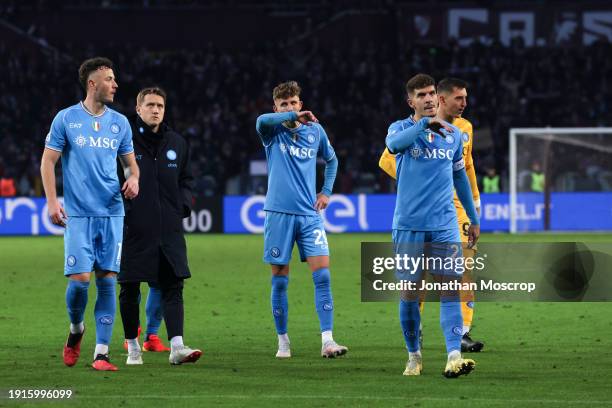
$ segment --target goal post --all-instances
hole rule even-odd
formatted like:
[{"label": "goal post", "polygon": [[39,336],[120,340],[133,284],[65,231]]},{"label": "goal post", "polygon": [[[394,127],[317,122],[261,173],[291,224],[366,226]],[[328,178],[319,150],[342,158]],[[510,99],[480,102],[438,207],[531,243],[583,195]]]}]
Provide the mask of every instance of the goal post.
[{"label": "goal post", "polygon": [[[571,217],[560,203],[555,220],[551,220],[551,209],[555,208],[555,200],[580,199],[583,193],[612,193],[612,127],[557,128],[548,127],[544,128],[511,128],[509,132],[509,229],[511,233],[559,229],[568,223],[559,222],[559,217]],[[534,213],[533,217],[525,216],[526,205]],[[600,194],[595,198],[610,199],[606,194]],[[560,193],[578,193],[573,197]],[[612,220],[612,199],[610,205],[610,217]],[[609,229],[604,222],[602,229]],[[586,230],[595,229],[587,226]]]}]

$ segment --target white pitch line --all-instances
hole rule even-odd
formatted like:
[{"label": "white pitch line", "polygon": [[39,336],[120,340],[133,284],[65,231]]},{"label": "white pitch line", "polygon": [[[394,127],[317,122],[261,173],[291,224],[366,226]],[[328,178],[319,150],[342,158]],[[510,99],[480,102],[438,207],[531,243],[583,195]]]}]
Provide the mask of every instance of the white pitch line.
[{"label": "white pitch line", "polygon": [[101,396],[79,395],[72,396],[75,399],[120,399],[133,398],[156,399],[183,399],[187,400],[224,398],[229,399],[283,399],[287,400],[296,399],[327,399],[350,400],[380,400],[417,401],[421,400],[428,401],[443,401],[466,402],[475,401],[493,403],[506,404],[511,401],[516,403],[552,404],[563,405],[608,405],[612,406],[612,400],[605,401],[593,400],[588,401],[584,400],[564,400],[542,399],[502,399],[480,398],[452,398],[430,397],[412,397],[386,396],[357,396],[335,395],[277,395],[273,394],[263,395],[234,395],[230,394],[218,395],[205,394],[201,395],[181,395],[173,396],[167,395],[105,395]]}]

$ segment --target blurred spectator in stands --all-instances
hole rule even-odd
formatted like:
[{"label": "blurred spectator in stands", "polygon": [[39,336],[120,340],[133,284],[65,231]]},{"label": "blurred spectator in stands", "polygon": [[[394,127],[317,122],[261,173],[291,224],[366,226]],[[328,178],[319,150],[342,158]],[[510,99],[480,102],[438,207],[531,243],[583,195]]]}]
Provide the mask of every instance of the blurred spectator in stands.
[{"label": "blurred spectator in stands", "polygon": [[7,176],[0,178],[0,197],[12,197],[16,196],[16,192],[17,194],[15,179],[11,177],[5,177]]},{"label": "blurred spectator in stands", "polygon": [[495,169],[493,168],[488,168],[486,174],[482,179],[483,189],[483,193],[500,193],[500,178]]}]

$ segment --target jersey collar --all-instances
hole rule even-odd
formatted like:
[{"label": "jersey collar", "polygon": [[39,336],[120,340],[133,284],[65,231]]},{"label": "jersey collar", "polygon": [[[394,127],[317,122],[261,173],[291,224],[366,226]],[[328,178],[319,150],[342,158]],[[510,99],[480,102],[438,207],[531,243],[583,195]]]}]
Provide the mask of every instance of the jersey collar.
[{"label": "jersey collar", "polygon": [[83,102],[84,101],[80,101],[81,108],[88,114],[93,117],[100,117],[104,115],[107,111],[107,107],[108,106],[104,105],[104,109],[100,114],[96,115],[89,111],[85,106]]}]

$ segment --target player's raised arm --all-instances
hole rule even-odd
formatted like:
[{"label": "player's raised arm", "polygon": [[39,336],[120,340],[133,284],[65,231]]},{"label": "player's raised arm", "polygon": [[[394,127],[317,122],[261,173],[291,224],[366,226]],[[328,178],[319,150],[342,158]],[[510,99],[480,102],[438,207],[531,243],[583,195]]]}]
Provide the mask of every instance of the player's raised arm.
[{"label": "player's raised arm", "polygon": [[393,125],[389,128],[389,132],[386,138],[386,145],[390,153],[394,154],[405,150],[416,141],[419,136],[425,136],[427,129],[437,132],[443,128],[451,132],[451,128],[443,121],[433,118],[423,117],[414,126],[401,130],[395,129]]},{"label": "player's raised arm", "polygon": [[261,139],[264,145],[267,146],[272,138],[272,132],[275,126],[282,124],[284,122],[292,122],[296,121],[298,117],[297,112],[292,111],[288,112],[283,112],[263,114],[258,117],[256,123],[256,130]]},{"label": "player's raised arm", "polygon": [[57,198],[56,186],[55,167],[57,162],[61,156],[61,152],[49,148],[45,148],[43,154],[41,162],[41,175],[47,201],[49,215],[53,223],[57,225],[65,226],[65,222],[67,215],[64,209]]}]

